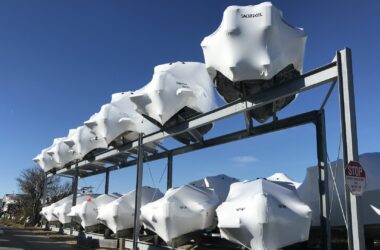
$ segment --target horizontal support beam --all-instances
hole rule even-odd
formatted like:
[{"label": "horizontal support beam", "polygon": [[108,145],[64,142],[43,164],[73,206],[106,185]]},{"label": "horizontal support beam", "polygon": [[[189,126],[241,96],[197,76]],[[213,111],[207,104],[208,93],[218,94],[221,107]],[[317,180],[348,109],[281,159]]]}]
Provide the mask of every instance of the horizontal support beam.
[{"label": "horizontal support beam", "polygon": [[[171,153],[173,157],[174,156],[184,154],[190,152],[223,144],[239,140],[258,136],[298,126],[304,125],[310,123],[315,123],[318,117],[319,111],[312,111],[287,118],[262,125],[253,128],[249,134],[246,129],[235,132],[210,139],[203,141],[203,143],[197,143],[186,146],[180,147],[167,152],[157,153],[159,154],[152,155],[144,159],[144,162],[149,162],[161,159],[167,158]],[[119,169],[128,167],[133,166],[137,164],[137,160],[133,160],[121,165],[116,165],[108,167],[109,171],[114,171]],[[98,172],[84,176],[81,178],[87,177],[105,172],[107,170],[103,169]]]},{"label": "horizontal support beam", "polygon": [[[143,145],[150,143],[155,143],[166,138],[186,132],[234,115],[256,109],[273,102],[314,88],[326,83],[337,79],[338,74],[336,62],[334,62],[309,72],[294,80],[271,89],[264,91],[259,94],[244,100],[239,100],[237,101],[203,114],[194,117],[186,121],[171,128],[148,135],[144,136],[143,141]],[[138,141],[133,141],[121,147],[111,149],[94,157],[93,161],[83,160],[78,163],[78,167],[82,167],[95,161],[103,161],[108,158],[138,147]],[[55,174],[60,174],[65,172],[69,169],[73,169],[76,165],[73,165],[65,169],[59,170]]]}]

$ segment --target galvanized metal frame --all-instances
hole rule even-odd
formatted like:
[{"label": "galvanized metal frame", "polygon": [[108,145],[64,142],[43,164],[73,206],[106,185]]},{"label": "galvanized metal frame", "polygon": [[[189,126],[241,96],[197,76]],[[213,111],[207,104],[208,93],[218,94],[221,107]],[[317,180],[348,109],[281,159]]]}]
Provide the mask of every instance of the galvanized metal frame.
[{"label": "galvanized metal frame", "polygon": [[[79,172],[78,163],[76,163],[75,166],[75,171],[74,178],[72,180],[72,206],[74,206],[76,205],[77,197],[78,188]],[[70,235],[74,234],[73,233],[74,228],[75,224],[73,218],[71,219],[70,228]]]},{"label": "galvanized metal frame", "polygon": [[109,169],[106,169],[105,174],[105,187],[104,185],[105,190],[104,193],[107,194],[109,193],[109,183],[110,173]]},{"label": "galvanized metal frame", "polygon": [[[331,243],[330,226],[328,214],[329,209],[328,184],[328,175],[326,159],[327,155],[324,107],[331,94],[337,80],[339,81],[339,89],[341,108],[341,121],[343,134],[344,156],[345,165],[349,160],[358,160],[356,130],[354,95],[352,77],[351,52],[348,48],[337,52],[337,60],[331,63],[306,73],[300,77],[280,86],[251,97],[246,97],[207,113],[199,115],[170,128],[145,136],[140,135],[138,140],[126,144],[117,148],[112,148],[95,155],[92,160],[83,160],[57,171],[48,173],[48,176],[57,175],[74,175],[74,182],[77,186],[77,177],[83,178],[102,173],[109,177],[109,172],[137,164],[135,218],[135,229],[138,225],[137,217],[140,211],[143,162],[147,162],[165,158],[168,158],[167,175],[167,188],[172,187],[172,164],[174,156],[209,147],[256,136],[313,122],[316,126],[319,183],[322,239],[322,249],[331,249]],[[323,102],[319,111],[313,111],[280,120],[274,119],[274,121],[263,125],[253,127],[251,118],[248,111],[261,107],[277,100],[315,88],[329,82],[333,82]],[[154,152],[142,158],[143,146],[151,142],[156,143],[160,140],[190,131],[239,113],[245,114],[246,129],[206,140],[203,139],[192,144],[183,146],[173,149],[168,149],[160,146],[162,152]],[[349,249],[364,249],[363,227],[360,222],[360,217],[358,211],[360,203],[360,198],[351,195],[348,191],[349,202],[346,203],[347,217],[349,221],[348,233],[349,237]],[[135,230],[133,249],[137,249],[138,235],[139,230]],[[138,158],[128,159],[137,147]],[[110,166],[104,166],[108,163],[114,163]],[[354,224],[353,228],[350,223]]]},{"label": "galvanized metal frame", "polygon": [[[338,64],[339,95],[340,101],[341,127],[342,131],[343,159],[344,167],[351,161],[359,161],[356,119],[355,101],[353,79],[351,49],[345,49],[337,52],[336,56]],[[361,210],[361,197],[353,195],[349,190],[347,185],[345,183],[345,194],[347,227],[348,245],[350,250],[354,250],[365,249],[364,229],[361,218],[362,213]]]}]

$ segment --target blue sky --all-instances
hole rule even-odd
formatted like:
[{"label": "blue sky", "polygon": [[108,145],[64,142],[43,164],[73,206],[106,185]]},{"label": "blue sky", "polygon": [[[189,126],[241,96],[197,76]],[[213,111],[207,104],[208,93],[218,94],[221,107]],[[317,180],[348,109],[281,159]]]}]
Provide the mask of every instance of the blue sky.
[{"label": "blue sky", "polygon": [[[112,93],[137,89],[149,82],[155,65],[176,61],[204,61],[200,43],[203,38],[215,31],[221,21],[223,10],[230,5],[246,5],[260,3],[256,1],[165,1],[161,1],[33,0],[0,0],[0,150],[0,195],[18,191],[15,181],[21,170],[33,166],[32,159],[41,149],[50,145],[55,137],[65,136],[69,129],[80,125],[103,104],[109,102]],[[378,13],[380,1],[273,1],[275,5],[283,11],[285,19],[293,25],[304,28],[308,34],[304,71],[329,63],[337,50],[347,46],[353,49],[354,77],[356,94],[359,146],[360,153],[380,151],[380,137],[379,128],[380,86],[378,77],[380,52],[380,17]],[[314,165],[316,161],[315,134],[312,126],[304,126],[286,131],[237,142],[176,157],[174,161],[174,185],[180,185],[203,176],[224,173],[237,178],[248,179],[267,176],[279,171],[284,172],[298,181],[302,181],[306,172],[306,167]],[[328,150],[331,159],[336,159],[339,134],[339,121],[337,97],[335,93],[327,107]],[[318,107],[327,89],[325,87],[299,96],[295,102],[279,114],[279,118]],[[135,167],[111,173],[111,191],[126,192],[134,188]],[[209,136],[242,128],[244,118],[238,116],[217,124]],[[150,168],[156,185],[165,165],[165,160],[146,164],[144,175],[144,185],[154,185],[148,170]],[[80,180],[80,186],[91,185],[101,192],[104,176]],[[164,179],[160,186],[165,186]]]}]

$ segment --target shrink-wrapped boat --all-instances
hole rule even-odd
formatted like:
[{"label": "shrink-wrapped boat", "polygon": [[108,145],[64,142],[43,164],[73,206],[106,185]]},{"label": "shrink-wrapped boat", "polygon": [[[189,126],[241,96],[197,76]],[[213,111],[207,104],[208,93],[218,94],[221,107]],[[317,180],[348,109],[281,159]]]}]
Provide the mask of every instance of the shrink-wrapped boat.
[{"label": "shrink-wrapped boat", "polygon": [[[154,68],[154,74],[151,81],[147,85],[131,94],[131,101],[135,103],[137,111],[161,126],[169,127],[195,116],[209,111],[215,108],[216,104],[212,82],[208,74],[204,64],[195,62],[177,62],[159,65]],[[197,133],[205,134],[212,128],[212,124],[198,128]],[[181,135],[183,136],[176,139],[182,139],[186,144],[193,137]]]},{"label": "shrink-wrapped boat", "polygon": [[58,206],[59,206],[64,202],[70,200],[72,200],[72,195],[70,195],[58,201],[47,206],[43,207],[40,213],[48,222],[51,222],[58,221],[58,219],[54,214],[54,209]]},{"label": "shrink-wrapped boat", "polygon": [[[243,6],[229,6],[224,12],[222,21],[218,29],[212,34],[204,38],[201,44],[208,72],[214,81],[217,90],[224,100],[229,103],[246,95],[253,96],[265,90],[280,85],[289,80],[299,76],[302,72],[306,34],[303,30],[292,26],[285,21],[281,12],[268,1],[257,5]],[[256,120],[263,122],[292,101],[296,96],[291,96],[251,111],[252,115]]]},{"label": "shrink-wrapped boat", "polygon": [[[115,233],[125,230],[133,228],[134,224],[135,202],[135,190],[130,192],[107,204],[102,206],[98,209],[98,213],[97,220],[106,226]],[[141,201],[142,206],[151,202],[155,201],[163,196],[159,189],[145,186],[143,188],[142,186]]]},{"label": "shrink-wrapped boat", "polygon": [[215,192],[219,199],[220,203],[225,201],[228,195],[230,188],[231,184],[239,181],[238,179],[227,176],[227,175],[222,174],[220,175],[212,176],[208,176],[200,180],[194,181],[189,184],[195,186],[200,187],[204,187],[212,189]]},{"label": "shrink-wrapped boat", "polygon": [[230,191],[226,201],[219,206],[216,211],[218,218],[218,226],[220,230],[221,237],[241,245],[247,248],[257,250],[275,250],[298,242],[302,242],[308,240],[311,221],[311,211],[309,207],[300,200],[296,193],[290,189],[264,179],[259,179],[254,181],[237,182],[231,185]]},{"label": "shrink-wrapped boat", "polygon": [[[71,218],[68,214],[71,212],[72,204],[72,196],[67,196],[61,203],[60,201],[60,205],[56,206],[53,211],[53,215],[57,217],[59,221],[63,224],[66,224],[71,222]],[[77,197],[76,203],[79,204],[90,198],[96,197],[98,195],[90,194],[78,194]],[[81,222],[78,219],[77,222]]]},{"label": "shrink-wrapped boat", "polygon": [[53,159],[56,163],[56,167],[61,169],[64,165],[73,161],[76,159],[76,154],[64,141],[68,138],[64,137],[62,138],[58,138],[54,139],[54,142],[52,147],[47,152]]},{"label": "shrink-wrapped boat", "polygon": [[[106,104],[102,106],[100,111],[92,116],[88,121],[83,123],[96,134],[98,138],[103,138],[109,144],[120,144],[138,139],[138,133],[150,134],[159,130],[159,128],[140,114],[136,112],[134,103],[130,101],[131,92],[123,92],[119,93],[116,93],[112,95],[111,103]],[[152,144],[149,146],[154,149],[155,145]]]},{"label": "shrink-wrapped boat", "polygon": [[69,133],[66,140],[63,142],[68,145],[75,155],[75,159],[81,159],[88,155],[91,152],[98,149],[107,149],[108,145],[104,138],[98,137],[86,126],[81,126],[74,129],[70,129]]},{"label": "shrink-wrapped boat", "polygon": [[164,197],[141,208],[141,216],[144,227],[156,233],[166,242],[171,245],[181,237],[187,234],[206,229],[212,229],[216,227],[216,222],[215,209],[227,196],[231,183],[236,182],[236,179],[223,175],[209,177],[196,181],[190,183],[177,188],[170,189],[165,193]]},{"label": "shrink-wrapped boat", "polygon": [[56,145],[54,143],[57,141],[54,141],[52,145],[49,147],[42,150],[41,153],[36,156],[33,160],[33,161],[41,167],[44,171],[45,172],[47,172],[54,169],[58,167],[58,165],[57,163],[51,156],[48,152]]},{"label": "shrink-wrapped boat", "polygon": [[77,218],[77,220],[81,225],[82,227],[86,229],[86,228],[94,226],[100,223],[97,219],[99,209],[101,209],[101,207],[105,206],[120,197],[120,196],[112,194],[104,194],[95,198],[91,197],[88,198],[82,202],[71,208],[71,212],[67,215],[74,218]]},{"label": "shrink-wrapped boat", "polygon": [[284,173],[276,173],[266,178],[268,180],[275,183],[290,189],[294,191],[302,184],[300,183],[295,181],[288,176]]}]

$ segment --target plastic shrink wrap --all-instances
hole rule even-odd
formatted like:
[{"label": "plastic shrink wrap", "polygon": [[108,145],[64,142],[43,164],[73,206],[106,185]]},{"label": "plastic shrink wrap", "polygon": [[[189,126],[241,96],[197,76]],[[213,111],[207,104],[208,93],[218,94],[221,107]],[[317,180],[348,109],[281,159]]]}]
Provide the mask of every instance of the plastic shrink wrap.
[{"label": "plastic shrink wrap", "polygon": [[231,185],[230,192],[225,202],[220,205],[216,210],[218,218],[218,226],[220,230],[221,237],[239,244],[250,249],[259,250],[275,250],[298,242],[302,242],[308,240],[311,221],[311,209],[299,199],[296,192],[267,180],[260,179],[255,181],[238,182]]},{"label": "plastic shrink wrap", "polygon": [[66,164],[76,159],[76,154],[64,141],[68,138],[64,137],[62,138],[58,138],[54,139],[54,141],[53,145],[50,150],[46,151],[52,158],[56,163],[56,168],[61,168]]},{"label": "plastic shrink wrap", "polygon": [[158,234],[162,239],[168,243],[177,238],[183,235],[205,229],[211,229],[216,227],[215,209],[227,196],[231,183],[236,182],[236,179],[223,175],[212,176],[196,181],[190,183],[181,187],[169,189],[166,193],[164,197],[141,208],[141,216],[143,224],[146,228]]},{"label": "plastic shrink wrap", "polygon": [[[151,81],[147,85],[131,94],[131,99],[136,105],[136,111],[151,119],[160,125],[167,127],[172,126],[198,114],[207,112],[215,108],[216,104],[212,82],[208,74],[204,64],[195,62],[177,62],[173,63],[159,65],[154,68],[154,74]],[[212,124],[198,128],[198,131],[202,134],[207,133],[212,128]],[[192,139],[190,137],[181,138],[185,143]]]},{"label": "plastic shrink wrap", "polygon": [[54,142],[50,147],[43,149],[40,154],[39,154],[32,160],[37,164],[46,172],[47,172],[55,168],[57,168],[57,163],[51,156],[48,152],[55,146]]},{"label": "plastic shrink wrap", "polygon": [[70,129],[69,133],[66,140],[64,141],[65,145],[66,143],[76,156],[75,159],[82,159],[90,153],[97,149],[104,149],[108,148],[108,145],[104,138],[98,137],[86,126],[81,126],[74,129]]},{"label": "plastic shrink wrap", "polygon": [[54,209],[58,206],[59,206],[66,201],[72,200],[72,195],[70,195],[58,201],[47,206],[43,207],[40,213],[48,222],[58,221],[58,219],[54,214]]},{"label": "plastic shrink wrap", "polygon": [[[84,123],[98,138],[103,138],[109,144],[117,145],[129,141],[137,140],[139,133],[150,134],[159,130],[159,128],[140,114],[136,112],[135,104],[130,100],[131,92],[122,92],[120,93],[116,93],[112,95],[111,103],[106,104],[102,106],[100,111],[92,116],[89,120]],[[155,148],[155,145],[151,143],[148,147]]]},{"label": "plastic shrink wrap", "polygon": [[[54,217],[55,215],[62,224],[66,224],[71,222],[71,218],[68,214],[71,212],[72,204],[72,196],[67,196],[61,203],[60,201],[60,205],[56,206],[53,211]],[[76,203],[79,204],[83,202],[87,199],[91,197],[91,198],[96,196],[97,195],[89,194],[78,194],[77,198]],[[71,199],[69,198],[67,197],[71,197]]]},{"label": "plastic shrink wrap", "polygon": [[[97,219],[115,233],[122,230],[129,229],[133,228],[134,224],[135,196],[135,190],[134,190],[111,202],[103,206],[98,209],[98,215]],[[142,187],[141,206],[147,204],[156,200],[163,196],[159,189],[145,186]]]},{"label": "plastic shrink wrap", "polygon": [[293,180],[284,173],[276,173],[266,178],[268,180],[275,183],[290,189],[294,191],[302,184]]},{"label": "plastic shrink wrap", "polygon": [[97,219],[98,214],[98,210],[102,207],[110,203],[120,197],[120,196],[112,194],[104,194],[95,198],[91,197],[88,198],[81,203],[71,208],[71,212],[68,214],[70,217],[74,217],[78,218],[78,220],[83,228],[87,228],[93,226],[94,226],[100,223]]},{"label": "plastic shrink wrap", "polygon": [[[268,1],[260,4],[251,6],[230,6],[224,12],[222,21],[218,29],[212,34],[204,38],[201,44],[203,51],[206,65],[211,77],[213,78],[218,92],[226,102],[231,102],[247,95],[252,96],[264,90],[280,85],[288,80],[298,76],[302,73],[306,33],[301,29],[292,26],[285,21],[281,12]],[[296,96],[291,96],[251,111],[252,115],[256,120],[263,122],[292,101]]]}]

